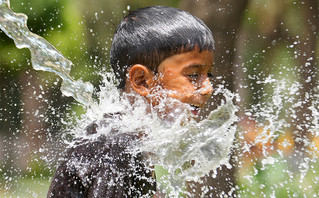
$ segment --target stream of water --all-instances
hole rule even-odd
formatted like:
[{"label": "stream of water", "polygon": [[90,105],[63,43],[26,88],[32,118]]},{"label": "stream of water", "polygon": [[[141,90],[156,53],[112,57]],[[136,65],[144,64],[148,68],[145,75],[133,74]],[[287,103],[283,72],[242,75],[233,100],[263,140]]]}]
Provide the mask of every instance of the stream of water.
[{"label": "stream of water", "polygon": [[55,73],[63,79],[63,82],[61,88],[62,93],[66,96],[71,96],[81,103],[87,106],[93,105],[92,95],[93,91],[93,87],[90,83],[86,82],[85,83],[81,80],[75,80],[69,75],[71,70],[72,65],[71,61],[67,59],[59,52],[49,43],[43,38],[31,32],[30,31],[27,26],[27,15],[20,13],[18,14],[13,12],[10,8],[10,2],[5,0],[0,0],[0,26],[1,30],[5,32],[7,36],[14,40],[16,47],[20,49],[22,48],[26,48],[30,49],[31,55],[31,59],[32,65],[35,70],[41,70]]}]

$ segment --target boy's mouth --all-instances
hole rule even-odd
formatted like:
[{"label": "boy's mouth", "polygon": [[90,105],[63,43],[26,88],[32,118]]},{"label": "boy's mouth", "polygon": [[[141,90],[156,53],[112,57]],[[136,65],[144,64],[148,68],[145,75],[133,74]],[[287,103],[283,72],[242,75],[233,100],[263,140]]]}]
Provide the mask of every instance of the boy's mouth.
[{"label": "boy's mouth", "polygon": [[200,106],[199,105],[191,104],[190,103],[192,115],[193,114],[196,116],[198,116],[200,111]]}]

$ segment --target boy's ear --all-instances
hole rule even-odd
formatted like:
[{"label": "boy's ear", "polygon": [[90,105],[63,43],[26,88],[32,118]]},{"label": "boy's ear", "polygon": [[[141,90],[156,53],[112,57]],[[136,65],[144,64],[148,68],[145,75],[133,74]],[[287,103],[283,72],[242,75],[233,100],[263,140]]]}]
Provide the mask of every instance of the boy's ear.
[{"label": "boy's ear", "polygon": [[133,90],[142,96],[145,96],[150,93],[149,88],[152,82],[152,78],[154,77],[154,74],[150,71],[151,70],[143,65],[137,64],[131,67],[129,71],[129,76],[128,80],[130,85]]}]

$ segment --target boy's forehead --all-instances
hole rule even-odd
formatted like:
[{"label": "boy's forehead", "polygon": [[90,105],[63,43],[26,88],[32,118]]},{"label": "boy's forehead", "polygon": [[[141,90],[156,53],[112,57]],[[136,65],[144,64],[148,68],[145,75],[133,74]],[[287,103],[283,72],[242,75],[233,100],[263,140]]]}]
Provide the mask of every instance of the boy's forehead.
[{"label": "boy's forehead", "polygon": [[212,67],[213,65],[213,60],[214,54],[212,51],[208,50],[202,51],[200,52],[196,50],[192,51],[174,55],[169,57],[162,61],[158,68],[159,73],[160,72],[165,70],[168,69],[191,68],[189,69],[195,68]]}]

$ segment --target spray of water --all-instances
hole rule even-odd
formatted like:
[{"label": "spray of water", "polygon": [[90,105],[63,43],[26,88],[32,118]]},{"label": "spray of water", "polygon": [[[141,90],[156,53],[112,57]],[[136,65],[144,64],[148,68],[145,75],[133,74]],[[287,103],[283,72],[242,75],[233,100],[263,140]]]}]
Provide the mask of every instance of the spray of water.
[{"label": "spray of water", "polygon": [[[219,108],[209,114],[208,117],[200,122],[196,122],[191,116],[189,109],[189,105],[170,98],[165,98],[161,104],[150,112],[145,99],[133,93],[128,94],[120,92],[110,80],[114,78],[112,74],[108,73],[103,73],[104,83],[99,94],[99,98],[100,104],[94,108],[89,109],[82,117],[79,121],[77,127],[71,132],[73,137],[80,140],[87,139],[93,141],[102,135],[108,135],[112,128],[116,128],[121,133],[129,133],[136,135],[143,132],[142,144],[132,149],[131,153],[143,152],[148,153],[150,159],[149,163],[155,166],[159,166],[167,172],[163,181],[158,183],[163,192],[165,192],[172,197],[178,197],[185,189],[185,181],[198,181],[212,170],[216,169],[223,164],[229,165],[229,154],[237,127],[233,125],[237,120],[236,112],[237,108],[233,103],[236,96],[223,88],[216,89],[214,96],[223,92],[225,99],[219,107]],[[84,129],[92,122],[98,123],[102,120],[103,116],[120,112],[121,116],[113,118],[106,124],[100,124],[96,134],[88,135]],[[175,119],[163,120],[157,112],[167,106],[174,105],[175,109],[172,116]],[[133,104],[129,101],[133,96],[135,99]],[[72,146],[75,142],[69,142]]]},{"label": "spray of water", "polygon": [[[161,105],[149,112],[145,100],[140,96],[122,93],[114,86],[112,74],[106,73],[101,74],[104,78],[104,83],[99,94],[99,104],[94,104],[91,97],[93,86],[88,83],[84,83],[80,80],[75,81],[69,74],[71,69],[72,63],[68,60],[43,38],[30,32],[26,25],[27,16],[23,14],[17,14],[11,11],[9,7],[9,1],[0,0],[0,27],[9,37],[13,39],[18,48],[28,48],[31,52],[31,58],[34,69],[52,72],[58,75],[62,78],[63,82],[61,90],[64,95],[73,97],[79,102],[88,107],[86,112],[81,118],[75,128],[71,133],[75,139],[79,140],[88,139],[95,139],[102,135],[108,135],[112,128],[116,128],[120,133],[133,133],[142,132],[144,134],[142,140],[143,144],[136,148],[132,148],[132,152],[145,152],[149,154],[151,164],[161,167],[168,171],[164,183],[161,187],[163,191],[172,196],[178,196],[185,188],[185,182],[189,180],[198,180],[203,176],[223,164],[228,164],[228,155],[233,141],[236,128],[233,124],[238,119],[235,115],[237,109],[233,102],[235,96],[227,90],[221,88],[215,92],[215,94],[222,93],[226,98],[219,108],[209,114],[207,118],[199,122],[194,121],[189,114],[189,106],[169,98],[163,99],[163,105],[176,105],[184,108],[176,108],[173,120],[166,122],[158,115],[158,111],[163,107]],[[101,120],[105,114],[110,114],[113,113],[120,113],[121,117],[117,119],[113,118],[112,122],[107,125],[102,125],[99,129],[96,134],[89,135],[85,132],[85,128],[91,123]],[[131,96],[135,98],[134,105],[130,100]],[[68,144],[73,145],[74,141],[68,142]]]},{"label": "spray of water", "polygon": [[62,78],[63,82],[61,88],[62,93],[66,96],[71,96],[81,103],[87,106],[93,105],[92,94],[93,90],[93,86],[89,83],[81,80],[74,80],[69,74],[71,70],[72,62],[64,57],[61,53],[57,51],[54,47],[43,38],[29,31],[27,24],[27,15],[20,13],[14,13],[10,8],[10,4],[9,0],[0,0],[0,26],[1,30],[5,32],[7,36],[14,40],[16,47],[20,49],[23,48],[28,48],[31,52],[31,59],[32,65],[35,70],[40,70],[52,72],[56,74]]}]

